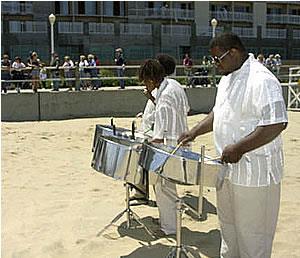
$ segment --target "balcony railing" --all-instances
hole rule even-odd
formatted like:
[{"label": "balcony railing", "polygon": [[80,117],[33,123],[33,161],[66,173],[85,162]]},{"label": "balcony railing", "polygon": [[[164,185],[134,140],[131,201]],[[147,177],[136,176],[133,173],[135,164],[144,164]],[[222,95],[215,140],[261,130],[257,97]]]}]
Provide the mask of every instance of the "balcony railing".
[{"label": "balcony railing", "polygon": [[293,32],[293,39],[300,39],[300,29],[294,29]]},{"label": "balcony railing", "polygon": [[290,24],[300,24],[300,16],[296,15],[280,14],[268,14],[267,17],[267,22],[270,23]]},{"label": "balcony railing", "polygon": [[114,34],[114,24],[112,23],[89,23],[89,34],[104,34],[109,35]]},{"label": "balcony railing", "polygon": [[150,24],[143,24],[125,23],[121,23],[120,26],[120,34],[123,35],[152,35],[152,25]]},{"label": "balcony railing", "polygon": [[161,24],[162,28],[161,32],[162,36],[177,36],[190,37],[191,35],[191,27],[188,25],[162,25]]},{"label": "balcony railing", "polygon": [[181,9],[175,8],[149,8],[145,9],[129,9],[128,12],[128,16],[132,16],[150,18],[161,18],[172,19],[170,18],[177,19],[182,19],[193,20],[194,18],[194,10]]},{"label": "balcony railing", "polygon": [[256,28],[252,28],[238,27],[233,27],[232,29],[232,33],[233,32],[239,36],[242,37],[253,38],[257,38],[257,32]]},{"label": "balcony railing", "polygon": [[15,2],[10,2],[6,1],[8,2],[2,2],[1,5],[1,11],[2,13],[15,14],[32,14],[33,12],[32,3],[30,2],[19,2],[13,1]]},{"label": "balcony railing", "polygon": [[211,18],[216,18],[217,20],[228,21],[240,21],[249,22],[253,22],[253,14],[251,13],[241,12],[237,12],[219,11],[212,11],[211,14]]},{"label": "balcony railing", "polygon": [[12,33],[47,33],[47,22],[29,21],[9,21],[9,32]]},{"label": "balcony railing", "polygon": [[[212,37],[212,27],[210,26],[197,26],[196,31],[196,35],[199,36],[203,36]],[[217,27],[216,28],[215,33],[218,34],[223,32],[224,30],[224,28],[219,26]]]},{"label": "balcony railing", "polygon": [[69,34],[70,33],[74,33],[83,34],[83,23],[81,22],[58,22],[58,33],[65,33]]},{"label": "balcony railing", "polygon": [[286,29],[266,29],[262,30],[262,37],[265,38],[275,38],[286,39],[287,33]]}]

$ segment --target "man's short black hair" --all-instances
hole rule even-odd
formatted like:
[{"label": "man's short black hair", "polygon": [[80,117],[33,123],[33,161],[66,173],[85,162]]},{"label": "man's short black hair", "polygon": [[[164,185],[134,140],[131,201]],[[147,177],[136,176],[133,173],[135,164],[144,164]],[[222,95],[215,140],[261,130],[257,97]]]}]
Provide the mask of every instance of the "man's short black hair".
[{"label": "man's short black hair", "polygon": [[211,40],[209,45],[210,47],[210,49],[217,47],[225,51],[229,50],[232,48],[238,49],[241,52],[246,52],[246,50],[240,38],[235,34],[231,32],[226,32],[217,36]]},{"label": "man's short black hair", "polygon": [[156,57],[156,58],[163,67],[164,67],[166,75],[168,76],[174,73],[176,65],[175,59],[171,56],[166,54],[158,54]]}]

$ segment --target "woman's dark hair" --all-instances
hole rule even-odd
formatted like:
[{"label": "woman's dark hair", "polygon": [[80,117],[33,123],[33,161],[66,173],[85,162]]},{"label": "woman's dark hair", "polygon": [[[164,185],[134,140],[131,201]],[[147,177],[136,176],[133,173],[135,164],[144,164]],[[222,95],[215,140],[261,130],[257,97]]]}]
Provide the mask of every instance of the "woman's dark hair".
[{"label": "woman's dark hair", "polygon": [[164,67],[160,64],[158,60],[154,59],[148,59],[144,61],[139,70],[139,81],[143,82],[144,81],[148,80],[152,80],[156,82],[162,82],[165,76],[165,71]]},{"label": "woman's dark hair", "polygon": [[168,76],[174,73],[176,65],[175,59],[171,56],[166,54],[158,54],[156,57],[156,58],[163,67],[164,67],[166,75]]},{"label": "woman's dark hair", "polygon": [[235,34],[231,32],[226,32],[217,36],[211,40],[209,45],[210,47],[210,49],[217,47],[225,51],[229,50],[232,48],[238,49],[241,52],[246,52],[246,50],[240,38]]}]

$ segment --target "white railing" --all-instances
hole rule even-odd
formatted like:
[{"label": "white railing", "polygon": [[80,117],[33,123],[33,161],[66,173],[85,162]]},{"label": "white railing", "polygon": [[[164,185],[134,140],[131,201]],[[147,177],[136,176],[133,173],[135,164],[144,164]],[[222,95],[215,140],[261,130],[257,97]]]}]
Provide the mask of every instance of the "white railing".
[{"label": "white railing", "polygon": [[89,34],[114,34],[114,24],[112,23],[89,23]]},{"label": "white railing", "polygon": [[12,33],[47,33],[47,22],[28,21],[9,21],[9,32]]},{"label": "white railing", "polygon": [[1,6],[2,7],[1,10],[2,13],[16,14],[20,13],[21,14],[32,14],[33,12],[32,3],[30,2],[21,2],[11,1],[13,2],[6,1],[2,1]]},{"label": "white railing", "polygon": [[146,17],[157,18],[161,18],[188,19],[194,19],[194,10],[181,9],[175,8],[148,8],[144,9],[129,9],[128,12],[128,16]]},{"label": "white railing", "polygon": [[300,39],[300,29],[294,29],[293,32],[293,39]]},{"label": "white railing", "polygon": [[287,33],[286,29],[266,29],[262,30],[262,38],[277,38],[286,39],[287,35]]},{"label": "white railing", "polygon": [[[212,37],[212,27],[210,26],[197,26],[196,29],[196,35],[199,36],[203,36]],[[215,32],[217,34],[222,33],[224,31],[224,27],[218,26],[217,25]]]},{"label": "white railing", "polygon": [[83,23],[81,22],[58,22],[58,33],[76,33],[83,34]]},{"label": "white railing", "polygon": [[273,23],[290,24],[300,24],[300,16],[296,15],[280,14],[268,14],[267,17],[267,22],[269,23]]},{"label": "white railing", "polygon": [[152,25],[150,24],[144,24],[126,23],[121,23],[120,26],[120,34],[123,35],[152,35]]},{"label": "white railing", "polygon": [[237,27],[232,27],[232,32],[233,32],[239,36],[241,37],[256,38],[257,38],[257,32],[256,28]]},{"label": "white railing", "polygon": [[187,25],[161,25],[162,31],[161,29],[162,36],[169,36],[173,35],[182,36],[191,36],[191,26]]},{"label": "white railing", "polygon": [[230,21],[234,20],[235,21],[239,21],[252,22],[253,20],[253,14],[251,13],[241,12],[237,12],[219,11],[212,11],[211,14],[211,18],[216,18],[217,20]]}]

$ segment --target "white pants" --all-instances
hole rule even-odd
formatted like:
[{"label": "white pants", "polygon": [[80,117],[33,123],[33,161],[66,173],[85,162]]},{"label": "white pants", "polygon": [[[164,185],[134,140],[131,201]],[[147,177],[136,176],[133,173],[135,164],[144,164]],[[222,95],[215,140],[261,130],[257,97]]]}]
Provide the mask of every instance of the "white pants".
[{"label": "white pants", "polygon": [[[160,222],[161,226],[161,230],[166,234],[175,234],[176,232],[176,197],[173,197],[173,195],[177,195],[176,189],[176,185],[175,184],[163,179],[159,177],[155,186],[156,200],[159,212]],[[172,196],[169,195],[168,192],[172,192]]]},{"label": "white pants", "polygon": [[277,221],[280,202],[280,184],[271,183],[271,186],[255,187],[246,187],[231,184],[226,178],[222,188],[217,191],[217,209],[221,231],[222,242],[221,243],[220,257],[225,258],[267,258],[271,257],[272,248],[272,244],[276,228]]}]

